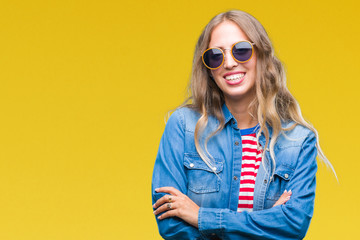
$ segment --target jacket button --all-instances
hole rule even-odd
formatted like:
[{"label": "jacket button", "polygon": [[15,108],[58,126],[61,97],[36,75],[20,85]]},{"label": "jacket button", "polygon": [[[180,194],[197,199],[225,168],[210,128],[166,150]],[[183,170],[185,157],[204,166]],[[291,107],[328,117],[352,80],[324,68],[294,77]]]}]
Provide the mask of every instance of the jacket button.
[{"label": "jacket button", "polygon": [[283,176],[287,179],[288,179],[289,175],[287,173]]},{"label": "jacket button", "polygon": [[239,177],[235,176],[232,178],[236,181],[238,178]]},{"label": "jacket button", "polygon": [[235,145],[238,146],[239,144],[238,140],[237,142],[236,140]]},{"label": "jacket button", "polygon": [[194,164],[192,163],[190,163],[190,167],[193,168],[194,166]]},{"label": "jacket button", "polygon": [[215,167],[213,167],[213,171],[216,171],[218,169]]},{"label": "jacket button", "polygon": [[267,182],[266,178],[264,181],[265,185]]}]

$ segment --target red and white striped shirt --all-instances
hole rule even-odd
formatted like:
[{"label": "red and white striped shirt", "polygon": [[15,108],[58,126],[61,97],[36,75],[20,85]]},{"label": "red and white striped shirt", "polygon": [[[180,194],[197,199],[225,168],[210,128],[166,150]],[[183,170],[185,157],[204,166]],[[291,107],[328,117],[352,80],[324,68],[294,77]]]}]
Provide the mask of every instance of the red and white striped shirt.
[{"label": "red and white striped shirt", "polygon": [[242,162],[240,182],[239,198],[237,211],[240,212],[244,211],[253,212],[253,202],[255,182],[258,170],[261,162],[262,154],[262,149],[259,144],[259,148],[257,144],[256,133],[252,133],[241,136],[242,140]]}]

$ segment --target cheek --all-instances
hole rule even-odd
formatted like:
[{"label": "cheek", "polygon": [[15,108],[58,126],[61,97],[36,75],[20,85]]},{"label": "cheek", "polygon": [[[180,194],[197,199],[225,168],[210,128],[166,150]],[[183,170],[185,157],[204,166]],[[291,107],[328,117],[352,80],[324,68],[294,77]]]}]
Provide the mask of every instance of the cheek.
[{"label": "cheek", "polygon": [[252,61],[250,65],[249,63],[248,69],[249,79],[250,81],[249,82],[251,86],[254,86],[257,78],[257,72],[256,65],[256,61],[253,62]]},{"label": "cheek", "polygon": [[223,78],[219,78],[218,76],[214,76],[214,80],[213,80],[217,87],[222,91],[223,91],[225,86],[224,87],[225,82],[221,79]]},{"label": "cheek", "polygon": [[217,70],[210,70],[210,75],[214,77],[217,77],[219,71],[218,70],[220,69],[215,69]]},{"label": "cheek", "polygon": [[256,56],[252,57],[252,58],[250,62],[250,66],[251,70],[254,70],[252,71],[256,72],[257,60]]},{"label": "cheek", "polygon": [[222,79],[222,76],[220,72],[221,71],[213,70],[211,71],[211,75],[214,81],[218,84],[219,80]]},{"label": "cheek", "polygon": [[250,63],[248,69],[252,76],[252,77],[256,78],[257,72],[257,66],[256,61],[254,61]]}]

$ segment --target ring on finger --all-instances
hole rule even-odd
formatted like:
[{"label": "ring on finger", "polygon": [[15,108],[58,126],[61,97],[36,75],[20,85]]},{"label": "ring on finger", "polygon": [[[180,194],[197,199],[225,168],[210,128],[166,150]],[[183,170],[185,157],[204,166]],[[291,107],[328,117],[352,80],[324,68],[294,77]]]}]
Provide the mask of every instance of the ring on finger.
[{"label": "ring on finger", "polygon": [[171,203],[172,202],[172,198],[171,194],[168,198],[168,202]]},{"label": "ring on finger", "polygon": [[168,210],[172,209],[172,207],[171,203],[169,203],[168,202],[167,207]]}]

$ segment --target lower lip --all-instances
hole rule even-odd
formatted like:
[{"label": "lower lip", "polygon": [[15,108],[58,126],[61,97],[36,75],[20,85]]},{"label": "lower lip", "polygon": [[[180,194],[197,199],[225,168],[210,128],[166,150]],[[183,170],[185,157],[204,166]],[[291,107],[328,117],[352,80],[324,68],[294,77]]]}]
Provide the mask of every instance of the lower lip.
[{"label": "lower lip", "polygon": [[241,83],[243,81],[246,74],[243,76],[243,77],[235,81],[233,81],[225,79],[226,83],[230,85],[237,85]]}]

